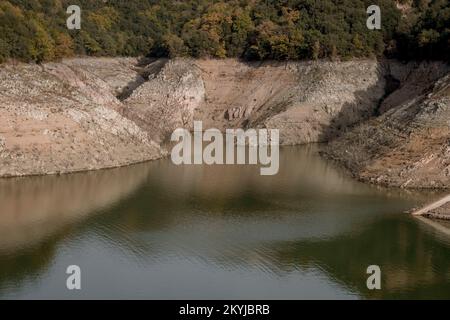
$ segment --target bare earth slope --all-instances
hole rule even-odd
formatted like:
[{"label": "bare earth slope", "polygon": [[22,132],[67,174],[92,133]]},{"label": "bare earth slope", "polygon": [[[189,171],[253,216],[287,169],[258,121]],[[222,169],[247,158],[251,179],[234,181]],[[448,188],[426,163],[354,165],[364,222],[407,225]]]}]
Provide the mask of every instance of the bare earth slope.
[{"label": "bare earth slope", "polygon": [[146,132],[116,111],[120,104],[115,97],[108,92],[106,83],[91,81],[98,78],[89,77],[73,70],[65,64],[51,64],[42,66],[21,64],[17,66],[6,65],[0,66],[0,176],[15,176],[59,173],[119,166],[155,158],[161,155],[159,146],[153,142]]},{"label": "bare earth slope", "polygon": [[388,108],[388,111],[379,117],[360,125],[329,144],[325,153],[330,157],[344,164],[357,177],[362,180],[392,186],[430,188],[450,188],[450,74],[447,66],[440,66],[440,77],[436,82],[430,81],[424,90],[416,90],[415,95],[410,89],[413,84],[404,83],[406,94],[402,91],[402,87],[392,94],[402,97],[403,102],[399,105]]},{"label": "bare earth slope", "polygon": [[[157,72],[148,74],[148,80],[133,91],[128,98],[123,100],[124,106],[124,114],[129,118],[136,122],[139,126],[145,129],[156,142],[161,143],[170,138],[171,133],[178,127],[185,127],[190,128],[193,123],[193,118],[194,110],[198,108],[205,95],[204,83],[201,77],[198,69],[194,66],[190,60],[176,59],[167,62],[161,69],[157,68]],[[151,70],[151,64],[146,68]]]},{"label": "bare earth slope", "polygon": [[119,166],[157,158],[167,153],[162,146],[176,127],[192,128],[193,120],[202,120],[205,128],[256,128],[263,127],[279,129],[282,144],[298,144],[333,140],[326,154],[346,165],[359,179],[390,185],[408,187],[449,187],[449,85],[448,66],[440,63],[419,64],[411,63],[406,65],[393,61],[357,60],[345,62],[316,61],[312,62],[278,62],[246,63],[231,59],[221,60],[106,58],[77,58],[40,65],[0,65],[0,176],[9,176],[59,173]]},{"label": "bare earth slope", "polygon": [[157,142],[165,142],[176,127],[191,128],[193,119],[203,121],[204,128],[250,128],[267,127],[280,129],[280,144],[300,144],[312,142],[326,141],[344,128],[373,115],[378,107],[378,103],[385,94],[385,83],[386,67],[374,60],[357,60],[349,62],[283,62],[245,63],[233,59],[219,60],[202,60],[176,59],[168,62],[156,73],[147,75],[148,80],[137,88],[126,98],[122,100],[124,107],[124,114],[150,133]]},{"label": "bare earth slope", "polygon": [[378,102],[384,94],[385,79],[383,66],[373,60],[357,60],[350,62],[280,62],[244,63],[234,60],[201,60],[194,62],[202,72],[202,77],[205,83],[205,100],[196,111],[195,118],[203,120],[207,127],[227,128],[240,127],[265,127],[280,129],[280,143],[287,145],[326,141],[344,127],[371,116],[374,112]]}]

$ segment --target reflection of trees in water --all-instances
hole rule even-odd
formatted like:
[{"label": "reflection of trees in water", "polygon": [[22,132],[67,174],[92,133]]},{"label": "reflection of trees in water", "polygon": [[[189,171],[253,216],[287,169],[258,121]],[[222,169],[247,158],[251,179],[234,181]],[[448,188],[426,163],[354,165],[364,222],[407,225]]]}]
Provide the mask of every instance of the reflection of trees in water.
[{"label": "reflection of trees in water", "polygon": [[[197,235],[204,238],[204,244],[198,244],[196,248],[184,247],[192,250],[188,253],[190,257],[205,261],[220,268],[245,269],[257,268],[282,276],[296,270],[322,270],[329,276],[332,282],[337,283],[367,298],[439,298],[448,297],[450,286],[448,275],[450,268],[450,252],[448,243],[437,241],[435,235],[424,230],[417,221],[407,216],[402,219],[396,215],[389,219],[384,215],[378,219],[371,216],[358,226],[362,227],[359,232],[342,232],[330,237],[317,238],[313,240],[309,237],[300,237],[282,241],[262,236],[264,240],[243,237],[224,240],[214,234],[215,230],[209,230],[210,234]],[[152,206],[152,197],[141,203],[135,202],[130,206],[117,207],[108,217],[121,225],[120,229],[109,229],[106,237],[115,239],[115,245],[123,247],[126,251],[140,258],[157,260],[170,252],[183,255],[182,247],[190,244],[181,244],[175,248],[169,244],[151,241],[147,238],[129,237],[130,234],[148,234],[170,230],[170,234],[175,235],[186,214],[178,211],[178,203],[173,203],[167,207]],[[366,268],[373,264],[380,265],[382,272],[382,291],[369,291],[366,286],[367,275]],[[207,225],[221,227],[224,217],[212,213],[204,219],[213,219],[214,223]],[[189,234],[179,236],[179,240],[192,240]],[[265,228],[250,232],[263,234],[269,230]],[[153,197],[159,198],[163,193],[154,192]],[[96,220],[106,219],[106,216],[99,216]],[[233,236],[225,231],[225,235]]]},{"label": "reflection of trees in water", "polygon": [[63,237],[61,234],[36,245],[12,254],[0,254],[0,296],[2,292],[11,288],[20,288],[21,284],[29,280],[39,278],[40,274],[46,271],[51,264],[57,249],[57,244]]},{"label": "reflection of trees in water", "polygon": [[[278,243],[271,245],[276,263],[302,268],[318,267],[329,275],[334,281],[342,284],[356,291],[363,296],[369,298],[448,298],[450,290],[450,282],[448,276],[450,269],[450,253],[448,243],[438,242],[434,235],[423,231],[416,220],[406,219],[400,223],[387,219],[383,219],[369,225],[358,234],[344,235],[327,240],[313,241],[296,241]],[[371,264],[379,265],[382,272],[382,290],[368,290],[366,286],[367,275],[366,268]]]},{"label": "reflection of trees in water", "polygon": [[[416,221],[404,215],[404,219],[396,215],[390,219],[383,215],[378,219],[376,215],[361,216],[359,211],[358,226],[362,228],[360,232],[344,232],[355,227],[353,218],[341,222],[345,225],[337,234],[314,241],[307,237],[285,241],[274,240],[267,236],[264,241],[245,238],[228,240],[226,244],[212,234],[203,236],[205,244],[188,253],[223,268],[260,268],[281,275],[296,269],[302,270],[318,267],[329,275],[332,280],[356,291],[360,294],[369,298],[408,296],[415,297],[419,294],[436,289],[426,297],[445,297],[446,292],[450,287],[446,274],[450,264],[450,253],[446,244],[436,241],[436,237],[424,231]],[[265,220],[264,215],[272,217],[282,218],[298,211],[301,201],[286,205],[283,201],[275,202],[270,199],[261,199],[261,190],[242,187],[242,193],[201,193],[198,188],[187,188],[176,185],[170,188],[152,175],[156,172],[165,172],[158,170],[150,172],[151,177],[144,188],[135,193],[129,200],[116,207],[107,214],[94,218],[99,225],[120,224],[120,228],[105,230],[108,239],[114,238],[117,245],[141,258],[164,256],[169,251],[175,249],[150,240],[144,236],[156,232],[166,232],[175,235],[180,225],[202,219],[215,221],[207,227],[224,227],[224,223],[229,217],[239,219],[243,225],[251,221]],[[356,194],[347,195],[338,201],[345,202],[352,198],[352,205],[358,208],[371,207],[386,213],[392,213],[388,207],[383,210],[383,202],[387,201],[384,193],[377,191],[373,194],[363,194],[361,201]],[[369,291],[366,287],[366,267],[372,264],[378,264],[382,267],[383,291]],[[279,232],[260,228],[249,232],[263,235],[267,232]],[[387,197],[397,198],[402,197],[392,191]],[[319,225],[325,223],[319,219],[330,219],[330,217],[316,217]],[[190,235],[179,235],[179,240],[188,239]],[[417,195],[412,193],[405,196],[409,200]],[[286,218],[285,223],[300,223]],[[138,236],[130,238],[130,234],[144,235],[143,239]],[[406,204],[402,202],[397,206],[401,207]]]}]

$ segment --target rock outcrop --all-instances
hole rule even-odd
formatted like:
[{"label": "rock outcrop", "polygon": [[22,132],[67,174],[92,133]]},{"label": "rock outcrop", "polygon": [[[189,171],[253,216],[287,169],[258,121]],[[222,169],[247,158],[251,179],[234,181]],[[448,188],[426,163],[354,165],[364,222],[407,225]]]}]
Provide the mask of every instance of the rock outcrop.
[{"label": "rock outcrop", "polygon": [[447,203],[442,206],[432,210],[423,215],[424,217],[442,220],[445,220],[450,221],[450,203]]},{"label": "rock outcrop", "polygon": [[450,187],[449,67],[442,63],[403,64],[393,61],[357,60],[342,62],[317,61],[311,62],[258,62],[246,63],[230,59],[221,60],[104,58],[78,58],[40,65],[0,65],[0,176],[8,176],[59,173],[119,166],[157,158],[168,152],[163,147],[176,127],[192,128],[193,120],[203,120],[203,128],[274,128],[280,130],[280,142],[285,145],[332,141],[326,151],[328,156],[342,163],[362,180],[389,185],[408,187]]},{"label": "rock outcrop", "polygon": [[150,136],[132,121],[119,114],[120,103],[109,90],[105,82],[81,69],[75,69],[69,64],[53,64],[40,66],[20,64],[16,66],[8,65],[0,65],[0,176],[16,176],[61,173],[115,167],[160,157],[162,153],[159,146],[153,142]]},{"label": "rock outcrop", "polygon": [[261,127],[280,129],[280,143],[287,145],[326,141],[344,128],[373,115],[378,107],[378,103],[385,94],[385,76],[388,71],[386,67],[374,60],[357,60],[349,62],[284,62],[244,63],[233,59],[217,60],[199,60],[178,59],[168,62],[158,74],[150,75],[149,80],[140,86],[127,98],[123,100],[127,116],[149,132],[159,142],[166,140],[169,134],[177,127],[191,127],[193,119],[203,121],[204,128],[256,128]]},{"label": "rock outcrop", "polygon": [[195,113],[195,118],[203,121],[206,127],[215,127],[220,129],[240,127],[259,127],[276,128],[280,130],[280,143],[287,145],[326,141],[342,129],[374,114],[378,102],[384,95],[385,80],[384,76],[387,70],[375,60],[357,60],[349,62],[280,62],[244,63],[231,60],[199,60],[194,62],[201,71],[201,76],[205,84],[205,99]]},{"label": "rock outcrop", "polygon": [[[179,59],[169,61],[157,72],[152,74],[148,74],[148,80],[132,92],[129,97],[123,100],[125,116],[137,123],[142,128],[147,131],[152,138],[158,143],[163,143],[169,139],[172,132],[178,127],[189,128],[193,125],[193,120],[194,110],[200,107],[200,103],[203,101],[205,93],[204,83],[202,79],[199,71],[191,60]],[[151,70],[150,66],[146,68]]]},{"label": "rock outcrop", "polygon": [[[344,164],[358,178],[364,181],[390,186],[414,188],[450,188],[450,75],[448,66],[441,64],[434,64],[435,72],[433,78],[441,76],[437,81],[420,82],[420,70],[425,71],[424,79],[430,79],[429,66],[425,68],[421,66],[413,71],[413,76],[406,77],[398,90],[385,100],[384,106],[390,105],[381,116],[359,125],[328,145],[324,154]],[[400,101],[399,105],[395,106],[391,101]]]}]

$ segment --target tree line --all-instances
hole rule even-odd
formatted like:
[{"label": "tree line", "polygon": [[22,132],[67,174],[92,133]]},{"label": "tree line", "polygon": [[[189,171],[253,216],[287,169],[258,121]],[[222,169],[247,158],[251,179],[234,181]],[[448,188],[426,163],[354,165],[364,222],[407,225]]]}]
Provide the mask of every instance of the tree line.
[{"label": "tree line", "polygon": [[[353,57],[372,57],[385,56],[403,59],[450,59],[450,0],[277,0],[158,0],[0,0],[0,62],[12,59],[39,62],[55,60],[76,55],[103,56],[141,56],[172,57],[179,56],[224,58],[235,57],[251,60],[275,59],[280,60],[319,59],[323,58],[346,59]],[[381,7],[382,30],[369,30],[366,25],[367,16],[366,9],[371,3]],[[79,5],[82,11],[80,30],[68,30],[66,23],[68,16],[65,9],[72,4]]]}]

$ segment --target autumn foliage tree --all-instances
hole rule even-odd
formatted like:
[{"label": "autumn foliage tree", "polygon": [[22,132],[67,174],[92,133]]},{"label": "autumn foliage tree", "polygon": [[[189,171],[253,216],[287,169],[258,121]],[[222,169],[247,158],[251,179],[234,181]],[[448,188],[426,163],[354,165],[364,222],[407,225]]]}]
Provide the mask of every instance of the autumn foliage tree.
[{"label": "autumn foliage tree", "polygon": [[[405,59],[450,59],[450,0],[376,0],[382,11],[382,30],[368,30],[366,26],[366,8],[374,2],[370,0],[200,0],[113,0],[103,1],[81,0],[0,0],[0,62],[12,59],[40,62],[78,55],[103,56],[160,56],[171,57],[180,56],[224,58],[231,57],[260,60],[265,59],[287,60],[292,59],[346,59],[354,57],[377,57],[385,55]],[[77,3],[82,9],[82,30],[68,30],[66,26],[66,7]]]}]

